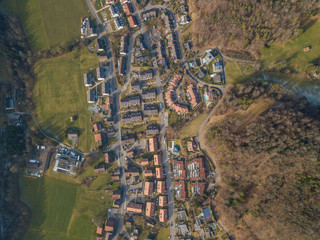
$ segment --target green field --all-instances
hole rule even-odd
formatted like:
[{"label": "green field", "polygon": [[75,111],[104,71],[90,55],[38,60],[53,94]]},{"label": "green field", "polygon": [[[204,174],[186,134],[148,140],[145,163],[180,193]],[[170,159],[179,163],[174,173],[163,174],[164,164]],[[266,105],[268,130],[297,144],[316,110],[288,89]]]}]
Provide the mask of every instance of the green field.
[{"label": "green field", "polygon": [[95,239],[95,232],[96,228],[92,221],[92,217],[99,216],[103,218],[107,218],[107,209],[112,205],[110,193],[102,191],[93,191],[77,184],[59,180],[50,176],[46,176],[40,179],[23,176],[20,181],[21,193],[21,199],[31,208],[32,216],[30,227],[24,237],[24,240],[86,240]]},{"label": "green field", "polygon": [[200,114],[185,126],[181,129],[181,138],[191,137],[198,136],[198,132],[201,125],[206,118],[207,116],[207,114],[203,113],[204,114]]},{"label": "green field", "polygon": [[[305,70],[307,65],[314,61],[319,60],[320,56],[320,21],[318,17],[317,19],[313,19],[303,28],[303,32],[295,39],[286,43],[281,45],[277,44],[273,44],[270,48],[265,48],[261,51],[260,56],[260,60],[264,69],[267,70],[273,68],[278,69],[286,68],[292,70],[290,72],[299,73]],[[311,46],[311,50],[308,52],[304,52],[303,49],[308,46]]]},{"label": "green field", "polygon": [[69,43],[80,37],[80,21],[81,17],[88,16],[90,15],[85,1],[79,0],[4,0],[2,5],[4,9],[17,16],[21,19],[33,50],[37,51],[56,46],[62,43]]},{"label": "green field", "polygon": [[[87,49],[82,49],[56,58],[41,60],[35,64],[34,69],[37,79],[34,87],[33,96],[33,100],[35,104],[35,111],[39,124],[45,131],[49,135],[57,138],[61,141],[67,142],[66,135],[67,128],[72,127],[77,127],[80,131],[79,143],[77,148],[87,152],[96,146],[93,137],[93,133],[91,132],[92,126],[88,109],[86,89],[83,83],[83,74],[93,68],[98,67],[98,57],[94,54],[90,54]],[[77,120],[72,123],[69,121],[70,117],[75,115],[77,116]]]}]

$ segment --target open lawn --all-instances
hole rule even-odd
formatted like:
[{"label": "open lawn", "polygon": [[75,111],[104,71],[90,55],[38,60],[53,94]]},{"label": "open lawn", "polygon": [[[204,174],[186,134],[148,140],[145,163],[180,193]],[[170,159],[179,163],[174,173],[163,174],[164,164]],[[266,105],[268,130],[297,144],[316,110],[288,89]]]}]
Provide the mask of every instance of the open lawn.
[{"label": "open lawn", "polygon": [[[273,68],[280,68],[284,67],[289,69],[293,72],[299,73],[305,70],[306,66],[314,61],[319,60],[320,56],[320,18],[314,18],[307,24],[303,28],[303,32],[295,39],[284,44],[278,44],[276,43],[270,46],[270,48],[265,48],[261,51],[260,56],[260,60],[264,69],[267,70]],[[303,49],[309,45],[312,49],[308,52],[304,52]]]},{"label": "open lawn", "polygon": [[255,66],[250,65],[231,61],[225,60],[225,64],[226,82],[228,84],[235,84],[244,82],[246,80],[252,76],[255,76],[258,72]]},{"label": "open lawn", "polygon": [[204,120],[206,119],[207,115],[208,114],[199,114],[199,115],[181,129],[181,138],[183,138],[197,136],[198,134],[199,129]]},{"label": "open lawn", "polygon": [[170,228],[168,227],[166,228],[161,228],[156,238],[158,240],[167,240],[169,238],[170,232]]},{"label": "open lawn", "polygon": [[71,42],[80,37],[80,21],[81,17],[88,16],[90,15],[85,1],[73,0],[4,0],[2,6],[11,13],[19,17],[23,24],[33,50],[37,51],[56,46],[63,42],[67,43]]},{"label": "open lawn", "polygon": [[[79,143],[77,148],[87,152],[96,146],[93,139],[92,126],[88,109],[86,89],[83,83],[83,74],[93,68],[98,67],[98,59],[96,55],[88,53],[88,49],[83,49],[59,57],[40,61],[36,63],[33,70],[36,75],[37,79],[34,87],[33,98],[36,107],[35,112],[40,126],[45,130],[47,134],[53,137],[58,137],[59,140],[67,143],[67,137],[66,132],[69,127],[77,127],[80,132]],[[69,121],[70,117],[75,115],[78,118],[72,123]]]},{"label": "open lawn", "polygon": [[30,226],[23,240],[86,240],[95,239],[95,226],[92,222],[92,217],[98,217],[107,218],[107,209],[112,205],[111,194],[107,192],[101,191],[91,190],[86,187],[76,184],[60,180],[50,176],[46,176],[40,179],[22,176],[20,180],[21,194],[21,199],[28,204],[32,212],[32,217]]}]

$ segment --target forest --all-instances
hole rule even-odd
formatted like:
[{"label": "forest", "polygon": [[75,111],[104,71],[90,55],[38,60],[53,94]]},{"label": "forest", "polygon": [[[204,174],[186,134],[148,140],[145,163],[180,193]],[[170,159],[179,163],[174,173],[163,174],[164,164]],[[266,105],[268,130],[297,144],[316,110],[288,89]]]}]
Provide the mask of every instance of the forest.
[{"label": "forest", "polygon": [[[320,196],[320,153],[319,149],[320,139],[320,109],[311,105],[303,98],[276,85],[271,85],[264,82],[257,81],[244,85],[230,88],[213,118],[221,119],[211,126],[207,134],[208,143],[216,160],[218,173],[221,177],[220,188],[215,202],[217,213],[221,220],[230,230],[235,239],[317,239],[319,235],[320,210],[319,206]],[[252,111],[260,108],[260,103],[268,101],[273,103],[269,108],[256,116],[248,118]]]},{"label": "forest", "polygon": [[252,0],[202,0],[200,1],[192,1],[193,35],[196,45],[200,48],[204,48],[207,46],[215,46],[221,49],[245,50],[254,53],[260,48],[268,45],[268,43],[277,40],[283,42],[302,32],[302,24],[311,16],[319,13],[319,0],[264,0],[260,1]]}]

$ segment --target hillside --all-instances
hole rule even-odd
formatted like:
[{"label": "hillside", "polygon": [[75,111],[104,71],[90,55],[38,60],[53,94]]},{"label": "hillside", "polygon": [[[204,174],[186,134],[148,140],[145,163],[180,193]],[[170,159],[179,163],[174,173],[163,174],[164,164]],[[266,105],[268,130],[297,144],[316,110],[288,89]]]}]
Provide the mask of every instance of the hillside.
[{"label": "hillside", "polygon": [[284,42],[301,32],[302,23],[310,17],[318,12],[319,0],[283,0],[279,1],[273,0],[269,1],[235,0],[202,0],[200,1],[192,1],[193,36],[196,45],[200,48],[210,45],[215,46],[221,49],[229,49],[241,51],[245,50],[254,53],[266,44],[277,40]]},{"label": "hillside", "polygon": [[292,93],[274,86],[257,82],[239,87],[232,87],[213,117],[206,136],[207,140],[206,149],[215,160],[217,167],[219,186],[218,194],[215,200],[216,212],[221,221],[236,239],[318,239],[320,233],[319,230],[320,212],[319,208],[320,192],[319,146],[320,142],[320,113],[318,108],[313,107],[305,100]]}]

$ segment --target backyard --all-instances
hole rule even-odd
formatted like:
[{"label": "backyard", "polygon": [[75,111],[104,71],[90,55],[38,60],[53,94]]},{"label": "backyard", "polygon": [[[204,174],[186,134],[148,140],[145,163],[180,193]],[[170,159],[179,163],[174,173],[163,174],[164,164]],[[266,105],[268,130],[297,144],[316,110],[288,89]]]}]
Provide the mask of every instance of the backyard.
[{"label": "backyard", "polygon": [[68,43],[80,38],[80,20],[81,18],[89,15],[87,6],[85,1],[71,0],[66,1],[64,0],[4,0],[2,6],[11,13],[19,17],[23,24],[33,50],[36,51],[43,50],[52,47],[54,47],[62,43]]},{"label": "backyard", "polygon": [[[81,49],[56,58],[41,60],[35,64],[33,69],[37,79],[35,84],[33,93],[35,106],[35,111],[37,119],[40,125],[48,135],[57,138],[62,142],[66,142],[66,132],[68,128],[75,127],[79,129],[80,134],[77,148],[82,151],[90,151],[95,145],[92,131],[91,133],[92,125],[89,115],[86,90],[83,81],[83,74],[91,69],[98,66],[98,57],[94,54],[90,54],[87,49]],[[76,122],[70,122],[69,120],[71,116],[77,116]]]}]

